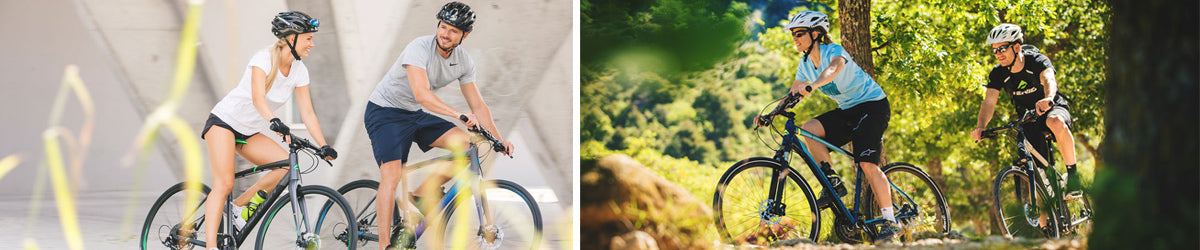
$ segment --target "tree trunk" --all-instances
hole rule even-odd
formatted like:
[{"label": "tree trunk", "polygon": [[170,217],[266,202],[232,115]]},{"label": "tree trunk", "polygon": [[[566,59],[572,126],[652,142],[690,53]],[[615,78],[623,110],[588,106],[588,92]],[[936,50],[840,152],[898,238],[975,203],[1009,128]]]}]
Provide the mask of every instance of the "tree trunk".
[{"label": "tree trunk", "polygon": [[870,14],[871,0],[840,0],[838,6],[838,11],[840,24],[841,44],[850,55],[852,59],[859,66],[869,75],[873,78],[875,77],[875,69],[873,65],[870,35],[870,28],[871,18]]},{"label": "tree trunk", "polygon": [[927,167],[926,169],[936,185],[942,189],[944,193],[947,186],[943,172],[942,158],[936,156],[934,159],[927,163]]},{"label": "tree trunk", "polygon": [[1107,141],[1100,150],[1108,166],[1098,172],[1093,190],[1096,216],[1094,230],[1088,245],[1117,249],[1167,249],[1196,247],[1195,235],[1200,235],[1200,200],[1199,177],[1200,135],[1200,105],[1197,69],[1200,65],[1200,40],[1198,36],[1197,1],[1111,0],[1112,12],[1107,61],[1108,65],[1105,128]]}]

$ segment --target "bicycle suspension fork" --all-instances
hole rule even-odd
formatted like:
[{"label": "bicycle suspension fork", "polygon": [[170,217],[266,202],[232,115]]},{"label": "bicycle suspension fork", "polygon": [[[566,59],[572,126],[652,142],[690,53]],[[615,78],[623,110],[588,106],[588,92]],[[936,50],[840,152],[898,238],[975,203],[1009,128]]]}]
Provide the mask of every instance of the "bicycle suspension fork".
[{"label": "bicycle suspension fork", "polygon": [[297,154],[295,150],[291,150],[289,157],[289,180],[288,187],[290,199],[292,200],[293,218],[295,223],[298,241],[301,240],[304,235],[310,232],[311,228],[307,219],[306,206],[303,201],[303,197],[298,197],[297,195],[301,186],[301,180],[299,171]]}]

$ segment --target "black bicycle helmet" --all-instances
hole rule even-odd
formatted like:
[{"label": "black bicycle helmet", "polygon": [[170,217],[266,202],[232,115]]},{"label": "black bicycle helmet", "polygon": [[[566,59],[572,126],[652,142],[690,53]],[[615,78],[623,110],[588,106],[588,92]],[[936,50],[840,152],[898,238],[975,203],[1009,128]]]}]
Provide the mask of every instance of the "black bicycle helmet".
[{"label": "black bicycle helmet", "polygon": [[[277,14],[272,21],[272,32],[276,37],[281,39],[289,35],[317,32],[320,24],[319,19],[314,19],[302,12],[296,11],[285,11]],[[298,36],[295,36],[292,41],[287,41],[292,54],[297,61],[302,59],[295,50],[295,46]]]},{"label": "black bicycle helmet", "polygon": [[463,3],[455,1],[445,4],[437,14],[437,19],[461,30],[464,32],[471,32],[475,21],[476,16],[469,6]]},{"label": "black bicycle helmet", "polygon": [[304,33],[317,32],[320,24],[319,20],[311,18],[310,16],[302,12],[296,11],[285,11],[277,14],[272,21],[272,33],[278,38],[282,38],[294,34],[300,34]]}]

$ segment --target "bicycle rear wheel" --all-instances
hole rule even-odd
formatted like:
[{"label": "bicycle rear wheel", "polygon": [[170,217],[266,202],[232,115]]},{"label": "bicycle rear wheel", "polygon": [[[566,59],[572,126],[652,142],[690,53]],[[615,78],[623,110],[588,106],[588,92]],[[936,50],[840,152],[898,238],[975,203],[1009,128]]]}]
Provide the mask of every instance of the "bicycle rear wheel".
[{"label": "bicycle rear wheel", "polygon": [[[541,242],[543,223],[537,202],[524,188],[515,183],[504,180],[489,180],[479,183],[487,202],[479,203],[474,195],[465,195],[469,192],[460,192],[449,204],[459,202],[457,206],[451,205],[452,209],[445,209],[439,228],[432,228],[434,236],[432,243],[439,249],[539,249]],[[490,219],[491,223],[482,226],[481,218]],[[483,205],[486,213],[481,212],[477,207]]]},{"label": "bicycle rear wheel", "polygon": [[[357,249],[357,237],[344,237],[348,235],[358,235],[358,229],[354,219],[354,212],[340,194],[327,187],[321,186],[302,186],[297,193],[296,197],[302,210],[298,211],[294,210],[289,194],[285,193],[270,209],[264,218],[258,234],[255,249],[295,249],[299,248],[318,249]],[[310,228],[306,234],[301,235],[300,231],[304,228],[305,223],[296,221],[296,217],[307,220],[307,224]]]},{"label": "bicycle rear wheel", "polygon": [[[1005,236],[1031,238],[1053,237],[1056,235],[1046,235],[1039,225],[1038,220],[1042,213],[1046,213],[1048,218],[1056,218],[1050,209],[1042,209],[1037,193],[1044,192],[1039,185],[1035,185],[1027,172],[1016,166],[1010,166],[1000,170],[994,180],[993,187],[993,193],[994,199],[993,208],[1000,226],[1000,234]],[[1052,226],[1057,224],[1047,220],[1047,224]],[[1057,230],[1050,230],[1052,234]]]},{"label": "bicycle rear wheel", "polygon": [[[949,231],[951,226],[948,205],[944,195],[940,189],[930,176],[921,169],[911,164],[902,162],[896,162],[885,165],[881,169],[891,184],[890,190],[895,218],[902,225],[903,233],[899,238],[904,242],[908,242],[927,237],[940,237]],[[880,216],[878,203],[874,200],[872,191],[864,191],[864,204],[871,219]]]},{"label": "bicycle rear wheel", "polygon": [[[741,161],[730,167],[719,181],[713,199],[713,211],[716,216],[715,224],[721,237],[728,243],[766,245],[779,240],[805,238],[817,243],[820,227],[820,217],[812,191],[795,170],[788,168],[773,160],[765,158],[753,158]],[[771,180],[775,173],[779,173],[782,189],[781,200],[772,200],[769,196]]]},{"label": "bicycle rear wheel", "polygon": [[[358,249],[377,249],[379,238],[376,208],[376,198],[379,182],[374,180],[363,179],[354,181],[345,185],[337,190],[347,202],[354,214],[359,233],[357,239]],[[400,214],[397,207],[393,204],[393,221],[391,225],[395,226],[400,225]]]},{"label": "bicycle rear wheel", "polygon": [[[189,240],[203,240],[205,236],[203,225],[205,199],[210,190],[208,186],[201,184],[199,190],[183,188],[185,183],[178,183],[167,189],[155,202],[150,209],[144,223],[139,241],[141,249],[203,249],[204,245],[195,245]],[[194,205],[187,205],[186,200],[190,194],[195,198]]]}]

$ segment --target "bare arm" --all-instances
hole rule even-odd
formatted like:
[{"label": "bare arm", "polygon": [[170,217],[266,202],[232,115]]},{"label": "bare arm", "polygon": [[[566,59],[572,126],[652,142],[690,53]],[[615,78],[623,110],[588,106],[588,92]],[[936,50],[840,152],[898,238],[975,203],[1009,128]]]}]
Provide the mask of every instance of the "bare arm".
[{"label": "bare arm", "polygon": [[[844,67],[846,62],[845,57],[838,56],[831,59],[829,67],[820,72],[818,78],[812,83],[807,85],[811,85],[813,89],[816,89],[827,84],[831,83]],[[803,82],[795,81],[792,86],[791,93],[797,93],[806,96],[811,92],[805,91]]]},{"label": "bare arm", "polygon": [[430,88],[427,76],[426,70],[422,68],[406,65],[407,76],[415,98],[423,107],[434,113],[452,117],[458,117],[463,113],[446,104],[437,97]]},{"label": "bare arm", "polygon": [[490,109],[483,99],[477,88],[476,83],[472,82],[467,84],[461,85],[461,90],[472,112],[479,120],[476,122],[488,130],[500,141],[504,141],[495,125],[492,117],[490,113]]},{"label": "bare arm", "polygon": [[308,85],[300,87],[296,87],[294,92],[295,92],[296,103],[300,111],[301,117],[309,133],[316,142],[319,147],[328,145],[326,142],[324,137],[320,128],[319,122],[311,102],[311,97]]},{"label": "bare arm", "polygon": [[994,113],[995,106],[1000,92],[996,89],[992,89],[988,88],[986,92],[985,97],[981,104],[980,110],[977,117],[977,124],[976,129],[980,130],[984,129],[989,122],[992,117]]},{"label": "bare arm", "polygon": [[1040,75],[1040,79],[1043,85],[1045,94],[1045,98],[1044,98],[1036,102],[1036,110],[1038,113],[1040,115],[1050,109],[1053,99],[1057,92],[1057,83],[1055,78],[1053,69],[1047,69],[1042,71]]}]

